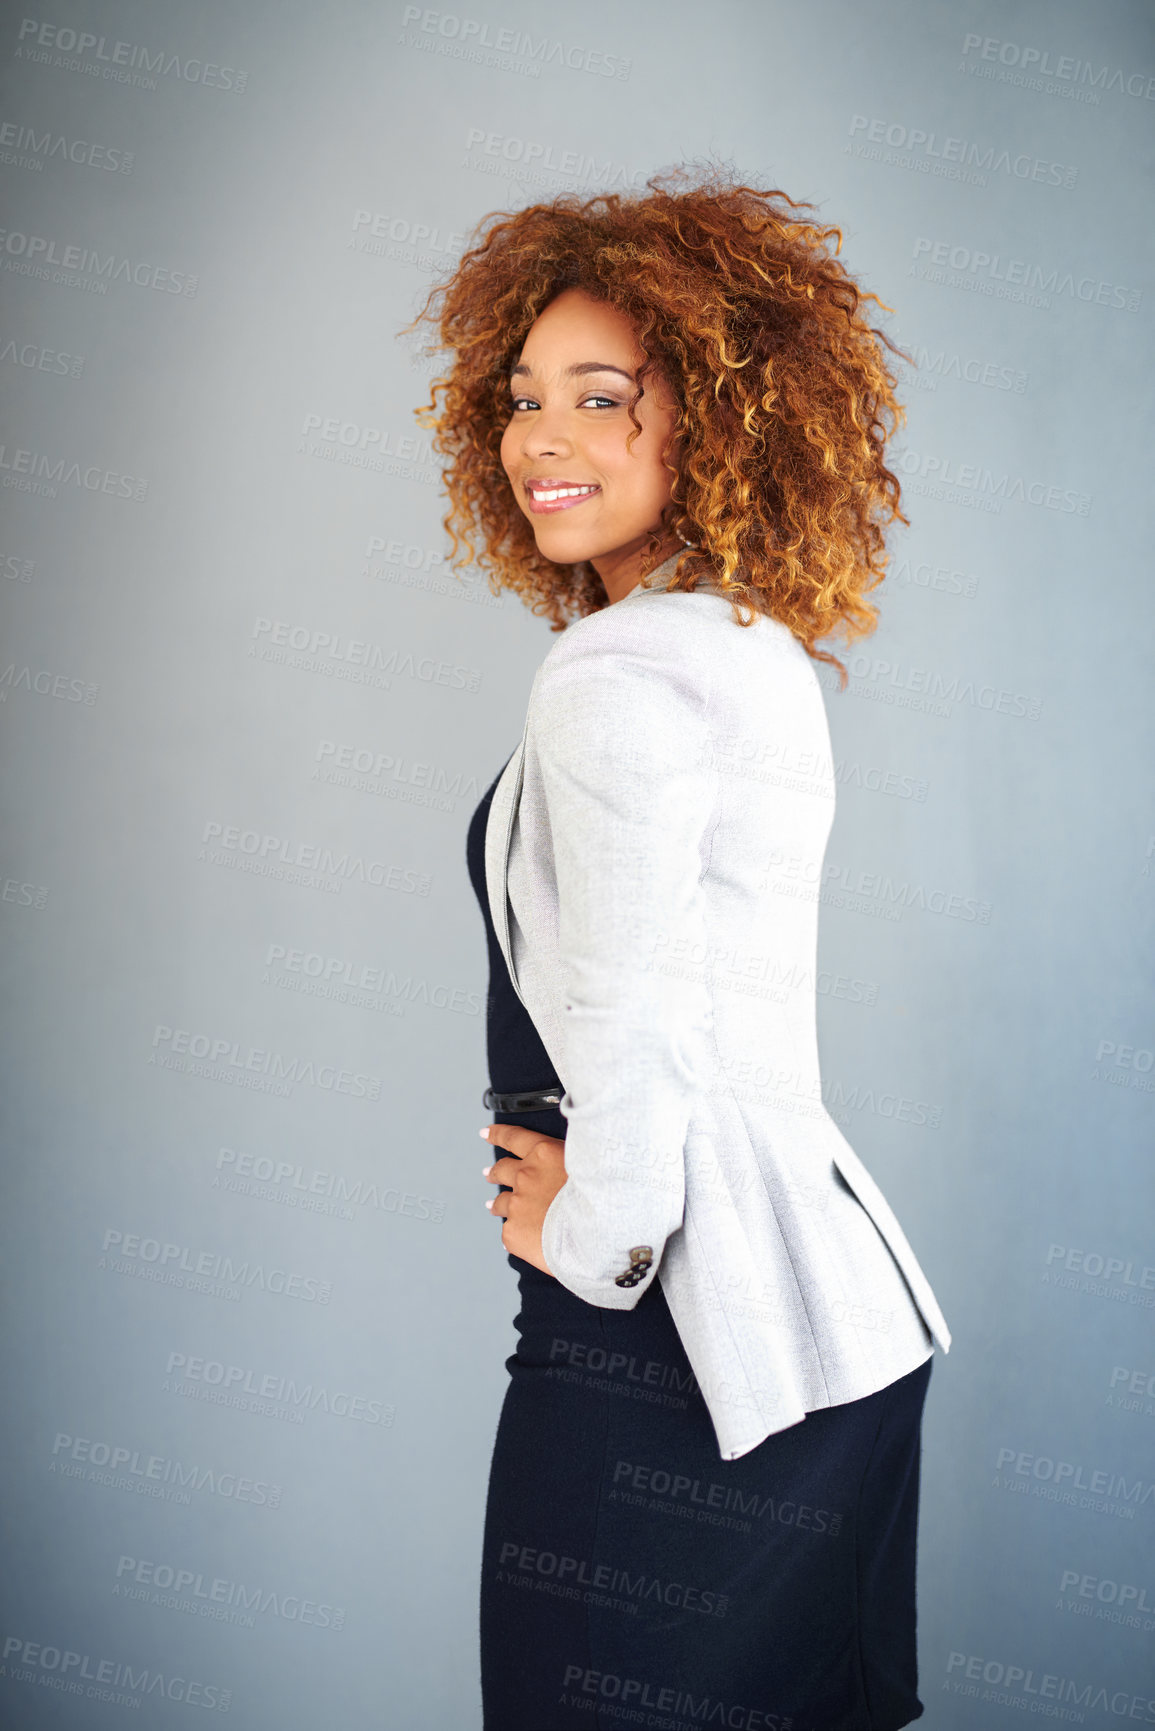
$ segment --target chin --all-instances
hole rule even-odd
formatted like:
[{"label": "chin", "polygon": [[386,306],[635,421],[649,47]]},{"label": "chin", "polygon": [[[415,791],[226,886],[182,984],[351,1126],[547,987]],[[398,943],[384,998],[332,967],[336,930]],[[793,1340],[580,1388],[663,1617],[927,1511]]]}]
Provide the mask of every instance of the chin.
[{"label": "chin", "polygon": [[600,549],[588,540],[576,536],[539,534],[535,536],[538,551],[545,558],[558,565],[573,565],[596,556]]}]

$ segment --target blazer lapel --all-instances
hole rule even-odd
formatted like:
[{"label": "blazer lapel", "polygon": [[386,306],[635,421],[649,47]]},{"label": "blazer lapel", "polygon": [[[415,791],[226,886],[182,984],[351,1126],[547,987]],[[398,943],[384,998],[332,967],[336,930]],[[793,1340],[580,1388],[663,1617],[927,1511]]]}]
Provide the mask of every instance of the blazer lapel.
[{"label": "blazer lapel", "polygon": [[491,801],[485,836],[485,869],[490,911],[499,945],[516,995],[524,1003],[516,979],[510,939],[507,885],[507,863],[522,782],[528,716],[522,737],[499,779]]}]

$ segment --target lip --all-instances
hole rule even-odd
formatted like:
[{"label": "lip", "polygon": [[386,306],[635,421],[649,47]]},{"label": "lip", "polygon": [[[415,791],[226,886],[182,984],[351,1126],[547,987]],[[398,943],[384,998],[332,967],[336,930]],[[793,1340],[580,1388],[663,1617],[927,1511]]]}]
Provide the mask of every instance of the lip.
[{"label": "lip", "polygon": [[[584,483],[558,478],[533,477],[531,482],[526,482],[524,488],[530,511],[534,514],[553,514],[584,504],[601,493],[600,485],[592,483]],[[594,490],[583,495],[561,500],[542,502],[536,501],[532,489],[533,485],[548,488],[574,486],[591,486]]]}]

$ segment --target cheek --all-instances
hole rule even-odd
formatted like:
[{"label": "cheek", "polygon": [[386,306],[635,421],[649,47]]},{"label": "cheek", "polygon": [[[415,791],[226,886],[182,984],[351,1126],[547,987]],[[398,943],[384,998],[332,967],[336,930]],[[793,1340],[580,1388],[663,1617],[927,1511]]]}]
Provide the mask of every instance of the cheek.
[{"label": "cheek", "polygon": [[[635,466],[641,484],[649,498],[653,498],[656,494],[667,495],[673,480],[662,461],[662,448],[672,430],[673,420],[669,414],[658,409],[657,405],[651,405],[642,423],[643,431],[634,443]],[[671,450],[668,460],[676,463],[676,452]]]},{"label": "cheek", "polygon": [[[673,482],[673,477],[662,460],[662,437],[653,435],[647,442],[642,458],[645,491],[649,501],[660,506],[668,500]],[[675,460],[671,455],[669,461]]]},{"label": "cheek", "polygon": [[653,473],[656,462],[656,450],[646,429],[628,445],[627,439],[634,429],[628,417],[611,426],[605,425],[590,432],[583,441],[583,452],[595,470],[621,491],[621,500],[632,499],[639,502],[652,494],[654,484]]}]

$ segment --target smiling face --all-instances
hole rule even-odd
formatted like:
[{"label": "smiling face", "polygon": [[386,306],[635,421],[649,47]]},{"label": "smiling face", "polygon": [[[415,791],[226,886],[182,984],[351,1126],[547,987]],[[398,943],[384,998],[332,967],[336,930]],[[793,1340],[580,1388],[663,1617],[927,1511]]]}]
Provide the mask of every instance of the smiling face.
[{"label": "smiling face", "polygon": [[635,371],[644,361],[631,321],[617,309],[576,289],[567,289],[550,302],[532,325],[510,377],[511,416],[501,440],[501,459],[518,505],[532,525],[540,554],[565,566],[588,559],[614,602],[636,585],[651,530],[663,534],[659,561],[683,544],[672,531],[661,531],[660,515],[669,498],[673,477],[662,461],[661,451],[677,420],[677,408],[666,383],[652,370],[634,412],[643,430],[627,448],[627,436],[635,431],[627,406],[635,390]]}]

